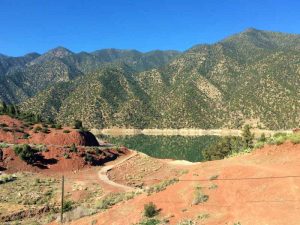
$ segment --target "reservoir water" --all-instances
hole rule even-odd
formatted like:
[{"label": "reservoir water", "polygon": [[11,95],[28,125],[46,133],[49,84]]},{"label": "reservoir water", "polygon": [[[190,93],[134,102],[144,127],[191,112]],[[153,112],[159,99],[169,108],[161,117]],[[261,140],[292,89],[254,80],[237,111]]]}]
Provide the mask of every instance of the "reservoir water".
[{"label": "reservoir water", "polygon": [[193,162],[197,162],[202,161],[202,151],[210,145],[221,138],[217,136],[159,136],[137,135],[132,135],[130,136],[101,136],[100,139],[104,140],[110,143],[118,145],[122,145],[134,150],[142,152],[152,157],[159,158],[164,158],[180,160],[187,160]]}]

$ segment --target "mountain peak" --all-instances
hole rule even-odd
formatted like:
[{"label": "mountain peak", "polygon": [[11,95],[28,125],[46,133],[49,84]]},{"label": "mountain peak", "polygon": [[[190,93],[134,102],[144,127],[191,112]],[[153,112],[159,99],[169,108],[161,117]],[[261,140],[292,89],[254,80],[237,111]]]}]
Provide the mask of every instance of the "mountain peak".
[{"label": "mountain peak", "polygon": [[257,32],[261,31],[257,29],[252,27],[247,28],[244,32],[241,33],[249,33]]},{"label": "mountain peak", "polygon": [[73,55],[74,53],[68,49],[60,46],[57,47],[53,49],[52,49],[46,53],[58,58],[62,58],[70,55]]}]

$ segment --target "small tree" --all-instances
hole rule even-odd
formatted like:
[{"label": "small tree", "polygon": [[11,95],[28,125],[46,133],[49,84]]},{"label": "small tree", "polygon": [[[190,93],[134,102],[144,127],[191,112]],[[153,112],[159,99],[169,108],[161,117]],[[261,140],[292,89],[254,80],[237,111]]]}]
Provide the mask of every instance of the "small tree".
[{"label": "small tree", "polygon": [[250,125],[246,124],[248,125],[245,125],[242,132],[242,136],[244,144],[244,148],[253,148],[253,144],[254,134],[252,134],[250,128],[251,128]]},{"label": "small tree", "polygon": [[262,142],[266,142],[266,138],[265,133],[262,133],[258,141]]},{"label": "small tree", "polygon": [[144,215],[149,218],[156,216],[158,213],[158,211],[156,205],[152,202],[149,203],[144,205]]},{"label": "small tree", "polygon": [[82,121],[78,120],[75,120],[74,124],[74,128],[77,129],[83,129]]},{"label": "small tree", "polygon": [[37,114],[35,115],[34,116],[34,122],[37,123],[41,122],[42,121],[41,116],[42,115]]},{"label": "small tree", "polygon": [[2,106],[1,110],[3,113],[7,113],[7,106],[5,102],[2,102]]},{"label": "small tree", "polygon": [[12,116],[16,114],[16,110],[14,105],[9,105],[7,108],[7,113]]}]

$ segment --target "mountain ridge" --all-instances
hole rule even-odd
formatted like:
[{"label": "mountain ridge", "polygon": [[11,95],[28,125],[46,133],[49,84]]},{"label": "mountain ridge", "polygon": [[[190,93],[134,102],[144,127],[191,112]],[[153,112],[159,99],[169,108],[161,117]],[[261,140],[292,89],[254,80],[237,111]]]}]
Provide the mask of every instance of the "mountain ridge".
[{"label": "mountain ridge", "polygon": [[[53,84],[52,89],[47,87],[26,99],[20,104],[23,110],[32,110],[46,117],[51,117],[62,123],[70,123],[76,119],[82,120],[86,126],[98,128],[115,127],[138,128],[238,128],[247,122],[259,127],[273,129],[287,129],[299,126],[300,93],[296,90],[300,82],[300,35],[292,35],[275,32],[271,32],[249,29],[243,32],[224,39],[211,45],[205,44],[194,46],[181,54],[168,58],[163,64],[159,64],[157,55],[151,56],[151,64],[142,57],[137,62],[135,57],[140,54],[135,51],[119,60],[118,55],[114,55],[114,62],[97,66],[93,65],[94,70],[82,68],[80,62],[73,63],[82,73],[71,78]],[[113,50],[100,52],[108,57],[101,58],[106,61]],[[64,62],[73,60],[72,56],[67,56]],[[142,69],[138,68],[143,65]]]}]

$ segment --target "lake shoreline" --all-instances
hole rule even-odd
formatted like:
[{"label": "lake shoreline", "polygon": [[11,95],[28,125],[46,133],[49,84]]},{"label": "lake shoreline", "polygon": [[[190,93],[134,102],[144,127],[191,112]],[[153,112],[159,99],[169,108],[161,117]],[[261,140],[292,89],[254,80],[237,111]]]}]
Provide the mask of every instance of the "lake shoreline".
[{"label": "lake shoreline", "polygon": [[[121,136],[147,135],[148,136],[208,136],[206,135],[213,136],[241,136],[243,130],[235,129],[195,129],[191,128],[179,129],[135,129],[115,128],[109,128],[105,129],[91,129],[91,132],[95,135]],[[256,129],[251,130],[257,138],[263,133],[268,136],[272,135],[279,132],[286,133],[292,133],[292,130],[272,130]]]}]

